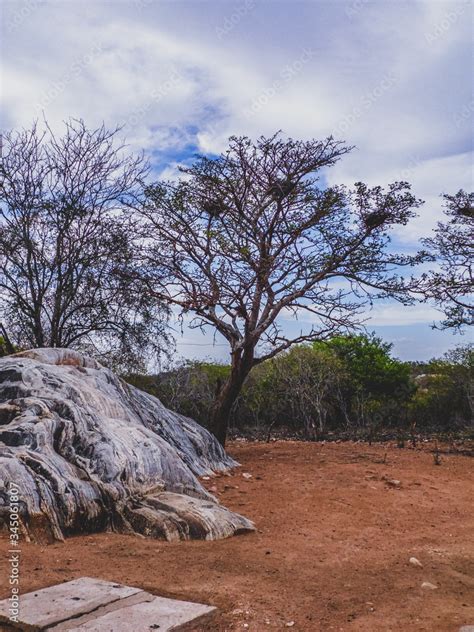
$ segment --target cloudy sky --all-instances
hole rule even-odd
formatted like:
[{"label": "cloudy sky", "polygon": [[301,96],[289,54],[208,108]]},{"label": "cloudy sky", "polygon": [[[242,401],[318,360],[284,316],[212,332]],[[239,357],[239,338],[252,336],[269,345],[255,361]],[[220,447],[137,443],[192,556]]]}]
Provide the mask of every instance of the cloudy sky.
[{"label": "cloudy sky", "polygon": [[[325,137],[332,134],[357,148],[327,173],[328,182],[351,184],[359,180],[383,185],[397,178],[412,182],[415,194],[426,201],[416,221],[393,236],[398,249],[416,250],[420,236],[428,233],[441,215],[440,193],[454,193],[460,188],[472,190],[472,117],[473,111],[471,30],[473,5],[469,2],[381,0],[322,1],[318,0],[113,0],[1,0],[1,128],[29,126],[34,119],[45,116],[55,128],[68,116],[83,118],[89,126],[122,124],[131,149],[146,149],[157,176],[174,177],[177,165],[190,160],[196,152],[215,153],[224,148],[229,134],[268,135],[279,129],[296,138]],[[395,353],[405,359],[423,359],[438,355],[466,338],[431,330],[430,326],[440,315],[427,305],[409,309],[386,303],[375,307],[367,326],[394,344]],[[211,337],[186,330],[177,347],[187,357],[225,358],[226,346],[213,346]]]}]

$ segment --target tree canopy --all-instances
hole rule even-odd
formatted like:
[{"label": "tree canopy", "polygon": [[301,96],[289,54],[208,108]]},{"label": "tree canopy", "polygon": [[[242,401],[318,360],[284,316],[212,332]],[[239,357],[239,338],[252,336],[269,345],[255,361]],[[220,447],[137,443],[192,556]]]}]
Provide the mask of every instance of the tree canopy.
[{"label": "tree canopy", "polygon": [[[182,169],[184,177],[179,182],[160,182],[147,189],[148,202],[143,209],[147,247],[138,273],[147,294],[179,308],[182,315],[192,314],[191,327],[214,327],[229,343],[231,356],[231,373],[216,399],[213,428],[219,439],[224,442],[230,409],[252,367],[297,343],[319,339],[350,330],[359,323],[365,303],[373,298],[390,297],[409,303],[410,282],[402,278],[400,267],[412,265],[420,258],[397,254],[389,249],[389,231],[393,226],[406,224],[421,202],[415,198],[406,182],[391,183],[386,190],[357,182],[352,189],[341,186],[324,186],[321,175],[352,149],[334,139],[302,141],[283,138],[277,134],[269,138],[261,137],[255,142],[246,137],[231,137],[228,150],[216,158],[199,157],[191,167]],[[292,316],[303,318],[310,324],[295,335],[288,335],[282,326],[282,319]]]},{"label": "tree canopy", "polygon": [[445,213],[450,221],[438,223],[434,236],[424,240],[425,245],[431,253],[433,258],[439,265],[439,269],[433,271],[425,276],[422,289],[427,299],[434,299],[445,312],[445,318],[440,325],[444,328],[452,328],[459,329],[474,324],[474,192],[468,193],[461,190],[454,195],[444,195],[445,205]]},{"label": "tree canopy", "polygon": [[142,156],[127,155],[118,140],[118,129],[108,130],[103,126],[90,131],[82,121],[72,120],[65,124],[65,133],[59,137],[48,127],[42,132],[36,123],[31,129],[4,134],[0,178],[0,319],[5,340],[23,347],[78,347],[100,353],[140,358],[149,344],[162,344],[166,311],[160,303],[149,301],[124,282],[121,272],[129,265],[134,249],[131,227],[123,212],[138,203],[143,191],[143,178],[148,168]]}]

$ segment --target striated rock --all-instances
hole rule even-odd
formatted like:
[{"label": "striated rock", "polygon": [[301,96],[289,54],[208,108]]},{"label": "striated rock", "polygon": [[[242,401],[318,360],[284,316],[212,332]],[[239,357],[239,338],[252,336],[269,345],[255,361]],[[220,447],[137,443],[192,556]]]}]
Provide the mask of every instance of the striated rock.
[{"label": "striated rock", "polygon": [[255,529],[250,521],[220,505],[199,482],[198,477],[225,471],[237,465],[225,452],[211,434],[192,420],[166,409],[159,400],[125,383],[112,372],[80,353],[63,349],[38,349],[0,359],[0,527],[7,529],[11,514],[18,506],[23,536],[36,540],[61,540],[72,534],[111,530],[124,533],[136,533],[169,540],[186,539],[216,539]]}]

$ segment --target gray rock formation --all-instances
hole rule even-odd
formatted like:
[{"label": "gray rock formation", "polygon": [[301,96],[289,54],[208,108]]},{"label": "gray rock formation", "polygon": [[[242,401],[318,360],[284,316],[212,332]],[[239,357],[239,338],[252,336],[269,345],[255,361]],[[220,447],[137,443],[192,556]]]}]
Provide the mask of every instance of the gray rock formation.
[{"label": "gray rock formation", "polygon": [[253,524],[247,519],[224,508],[202,486],[197,477],[224,471],[237,465],[224,451],[212,435],[192,420],[166,409],[159,400],[129,385],[91,359],[71,350],[57,349],[38,349],[0,359],[0,527],[7,529],[17,493],[23,536],[34,540],[61,539],[71,534],[111,530],[124,533],[136,533],[169,540],[186,539],[217,539],[254,529]]}]

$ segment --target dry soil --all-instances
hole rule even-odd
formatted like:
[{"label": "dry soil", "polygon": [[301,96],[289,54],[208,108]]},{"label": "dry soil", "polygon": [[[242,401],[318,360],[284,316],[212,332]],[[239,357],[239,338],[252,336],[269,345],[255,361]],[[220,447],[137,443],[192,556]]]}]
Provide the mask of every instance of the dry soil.
[{"label": "dry soil", "polygon": [[[281,441],[266,443],[232,442],[228,450],[243,465],[231,475],[203,481],[225,505],[255,520],[257,532],[216,542],[190,542],[170,543],[108,533],[70,538],[64,543],[42,546],[22,542],[21,565],[21,590],[25,592],[82,576],[91,576],[139,587],[155,594],[211,604],[219,607],[219,614],[207,631],[244,630],[260,632],[286,629],[311,631],[384,632],[456,632],[461,625],[474,624],[474,460],[468,456],[443,454],[441,465],[435,465],[428,444],[417,449],[357,443],[308,443]],[[10,594],[5,579],[8,543],[4,536],[0,541],[2,567],[0,599]],[[410,556],[420,560],[422,568],[409,563]],[[437,588],[421,588],[426,581]]]}]

